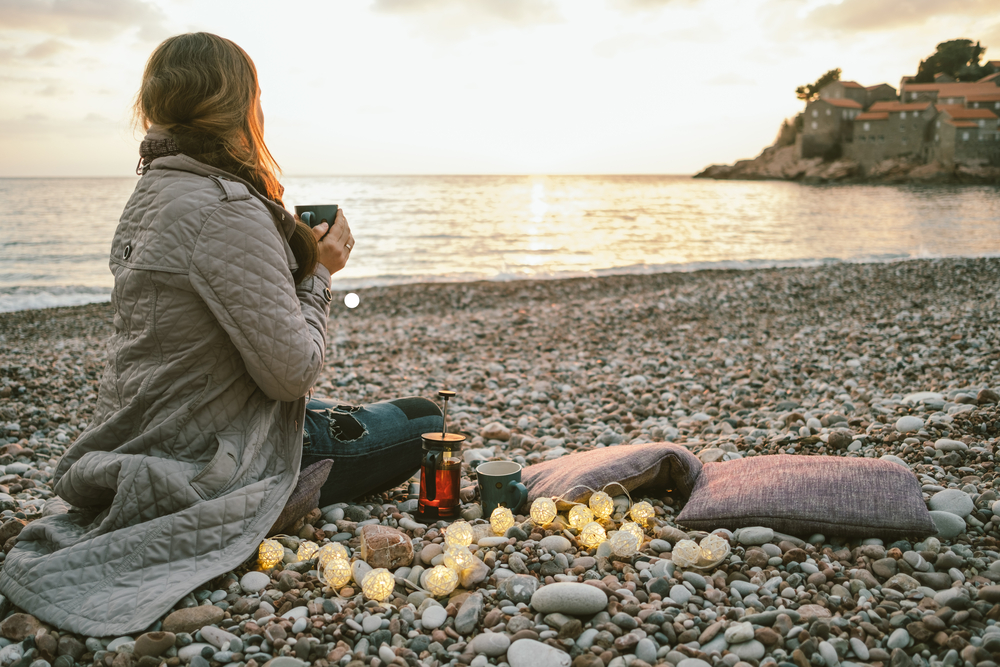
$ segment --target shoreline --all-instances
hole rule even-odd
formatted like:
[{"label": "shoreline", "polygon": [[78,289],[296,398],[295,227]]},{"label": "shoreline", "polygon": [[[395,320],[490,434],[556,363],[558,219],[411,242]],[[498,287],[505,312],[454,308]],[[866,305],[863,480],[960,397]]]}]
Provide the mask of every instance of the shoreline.
[{"label": "shoreline", "polygon": [[[361,307],[347,310],[338,291],[331,314],[326,367],[315,388],[319,394],[352,404],[457,389],[449,411],[453,427],[471,435],[464,451],[477,458],[510,459],[528,465],[598,448],[670,440],[707,461],[778,454],[872,458],[894,456],[916,475],[927,503],[946,490],[971,504],[956,534],[920,541],[771,535],[762,543],[723,531],[733,548],[729,560],[704,572],[682,571],[669,560],[677,540],[704,535],[676,523],[681,501],[664,492],[647,495],[657,514],[637,557],[617,559],[579,544],[573,531],[534,528],[523,515],[505,539],[485,538],[463,586],[437,603],[400,586],[391,604],[365,603],[351,583],[338,599],[292,551],[302,539],[342,541],[357,552],[359,522],[371,519],[404,531],[413,543],[417,567],[429,567],[440,554],[441,525],[415,524],[406,485],[389,494],[322,508],[285,539],[286,563],[267,573],[259,588],[241,584],[252,559],[195,591],[150,630],[174,633],[173,645],[156,653],[155,664],[259,667],[279,655],[321,667],[398,664],[530,667],[572,664],[576,667],[809,667],[869,664],[893,667],[996,666],[1000,640],[1000,524],[997,468],[1000,431],[1000,258],[954,258],[768,269],[728,269],[502,282],[424,283],[358,289]],[[0,462],[1,524],[38,517],[57,460],[89,420],[111,330],[109,303],[0,313]],[[49,639],[10,642],[55,666],[146,667],[141,654],[153,639],[58,637],[61,650]],[[507,580],[543,590],[557,582],[591,582],[608,597],[601,612],[538,612]],[[176,623],[198,605],[216,606],[214,626],[235,635],[240,651],[229,650]],[[467,502],[475,489],[468,458],[462,472]],[[921,426],[906,433],[895,425],[901,416],[917,417]],[[463,518],[478,524],[478,503],[463,502]]]}]

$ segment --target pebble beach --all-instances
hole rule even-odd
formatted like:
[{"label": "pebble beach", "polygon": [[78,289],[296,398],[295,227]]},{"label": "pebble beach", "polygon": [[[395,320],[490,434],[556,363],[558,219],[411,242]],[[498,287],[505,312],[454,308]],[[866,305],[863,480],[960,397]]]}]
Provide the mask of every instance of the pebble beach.
[{"label": "pebble beach", "polygon": [[[446,523],[420,523],[413,481],[385,494],[315,509],[281,541],[284,562],[263,572],[254,557],[188,595],[148,631],[125,637],[86,637],[62,633],[0,599],[0,667],[179,667],[255,667],[455,665],[525,667],[852,667],[996,667],[1000,660],[1000,512],[994,460],[1000,429],[1000,259],[948,259],[798,268],[651,274],[557,280],[390,286],[360,290],[357,309],[343,307],[344,292],[334,296],[326,368],[315,393],[353,404],[455,389],[448,423],[469,436],[463,454],[461,515],[475,528],[474,561],[452,594],[436,598],[422,589],[422,572],[441,561]],[[771,455],[886,458],[914,473],[939,535],[920,540],[784,535],[765,527],[712,531],[729,542],[730,555],[711,568],[678,567],[671,558],[676,543],[709,535],[676,523],[683,502],[663,489],[633,495],[656,509],[638,554],[619,558],[607,546],[587,548],[563,521],[536,527],[524,512],[503,536],[492,535],[478,503],[473,461],[512,460],[527,466],[591,449],[666,441],[685,447],[705,463]],[[24,525],[41,516],[56,463],[90,420],[111,327],[109,304],[0,313],[0,557],[10,551]],[[382,603],[364,598],[356,581],[334,591],[319,578],[315,560],[296,559],[301,542],[343,543],[357,559],[362,531],[375,524],[403,532],[409,540],[410,563],[395,570],[394,596]],[[614,498],[619,515],[630,500]]]}]

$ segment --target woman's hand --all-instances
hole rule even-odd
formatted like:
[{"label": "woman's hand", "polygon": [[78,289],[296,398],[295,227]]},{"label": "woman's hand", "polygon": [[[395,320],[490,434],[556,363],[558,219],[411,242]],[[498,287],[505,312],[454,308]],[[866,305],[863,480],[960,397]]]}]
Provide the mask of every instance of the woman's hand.
[{"label": "woman's hand", "polygon": [[318,243],[319,261],[333,274],[342,269],[346,265],[355,242],[347,221],[342,209],[338,209],[337,214],[333,223],[332,227],[326,223],[322,223],[312,229]]}]

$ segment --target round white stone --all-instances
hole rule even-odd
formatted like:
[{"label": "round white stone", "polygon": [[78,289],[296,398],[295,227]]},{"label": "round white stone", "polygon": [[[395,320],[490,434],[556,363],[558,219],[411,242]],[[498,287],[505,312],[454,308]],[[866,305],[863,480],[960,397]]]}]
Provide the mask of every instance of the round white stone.
[{"label": "round white stone", "polygon": [[924,425],[924,421],[922,418],[914,416],[903,416],[898,419],[895,424],[896,430],[901,433],[907,433],[919,431]]},{"label": "round white stone", "polygon": [[731,644],[737,644],[749,641],[754,638],[754,630],[752,624],[748,622],[735,623],[725,630],[725,640]]},{"label": "round white stone", "polygon": [[511,667],[570,667],[571,659],[568,654],[544,643],[530,639],[521,639],[512,643],[507,651],[507,660]]},{"label": "round white stone", "polygon": [[421,622],[424,629],[432,630],[441,626],[447,619],[448,614],[445,608],[437,605],[426,608],[421,617]]},{"label": "round white stone", "polygon": [[503,633],[495,632],[485,632],[476,636],[472,642],[472,648],[475,653],[479,653],[491,657],[499,656],[507,652],[511,644],[509,636]]},{"label": "round white stone", "polygon": [[935,448],[944,451],[968,451],[968,446],[963,442],[945,438],[940,438],[935,443]]},{"label": "round white stone", "polygon": [[594,614],[605,609],[608,603],[607,596],[599,589],[584,583],[564,582],[560,582],[540,587],[532,596],[530,604],[537,612],[550,613],[556,612],[565,614],[582,616]]},{"label": "round white stone", "polygon": [[966,528],[965,521],[960,517],[950,512],[932,510],[929,513],[938,531],[937,537],[940,539],[951,539],[965,532]]},{"label": "round white stone", "polygon": [[572,550],[572,544],[568,539],[561,535],[551,535],[541,539],[538,544],[543,549],[553,551],[560,553],[567,552]]},{"label": "round white stone", "polygon": [[946,489],[937,493],[929,499],[930,510],[949,512],[963,518],[969,515],[974,509],[974,504],[969,494],[959,489]]},{"label": "round white stone", "polygon": [[682,605],[686,605],[692,595],[685,586],[679,585],[674,585],[670,590],[669,597],[676,602]]},{"label": "round white stone", "polygon": [[738,542],[745,546],[753,546],[765,544],[773,540],[774,536],[774,531],[770,528],[759,526],[753,526],[739,530],[736,537]]},{"label": "round white stone", "polygon": [[249,571],[241,578],[240,583],[242,590],[247,593],[255,593],[261,591],[269,584],[270,580],[269,576],[263,572],[255,571]]}]

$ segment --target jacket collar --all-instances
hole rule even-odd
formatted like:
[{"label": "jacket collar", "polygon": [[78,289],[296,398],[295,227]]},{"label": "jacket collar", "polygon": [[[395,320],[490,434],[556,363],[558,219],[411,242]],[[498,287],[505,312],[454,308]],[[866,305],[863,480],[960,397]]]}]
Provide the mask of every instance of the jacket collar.
[{"label": "jacket collar", "polygon": [[[246,186],[251,194],[265,205],[271,214],[275,224],[286,240],[290,239],[295,228],[295,219],[291,213],[278,204],[259,193],[249,182],[221,169],[197,161],[183,154],[156,158],[150,165],[150,170],[168,169],[187,172],[207,177],[212,176],[220,176],[232,181],[239,182]],[[159,138],[152,137],[147,133],[147,138]]]}]

